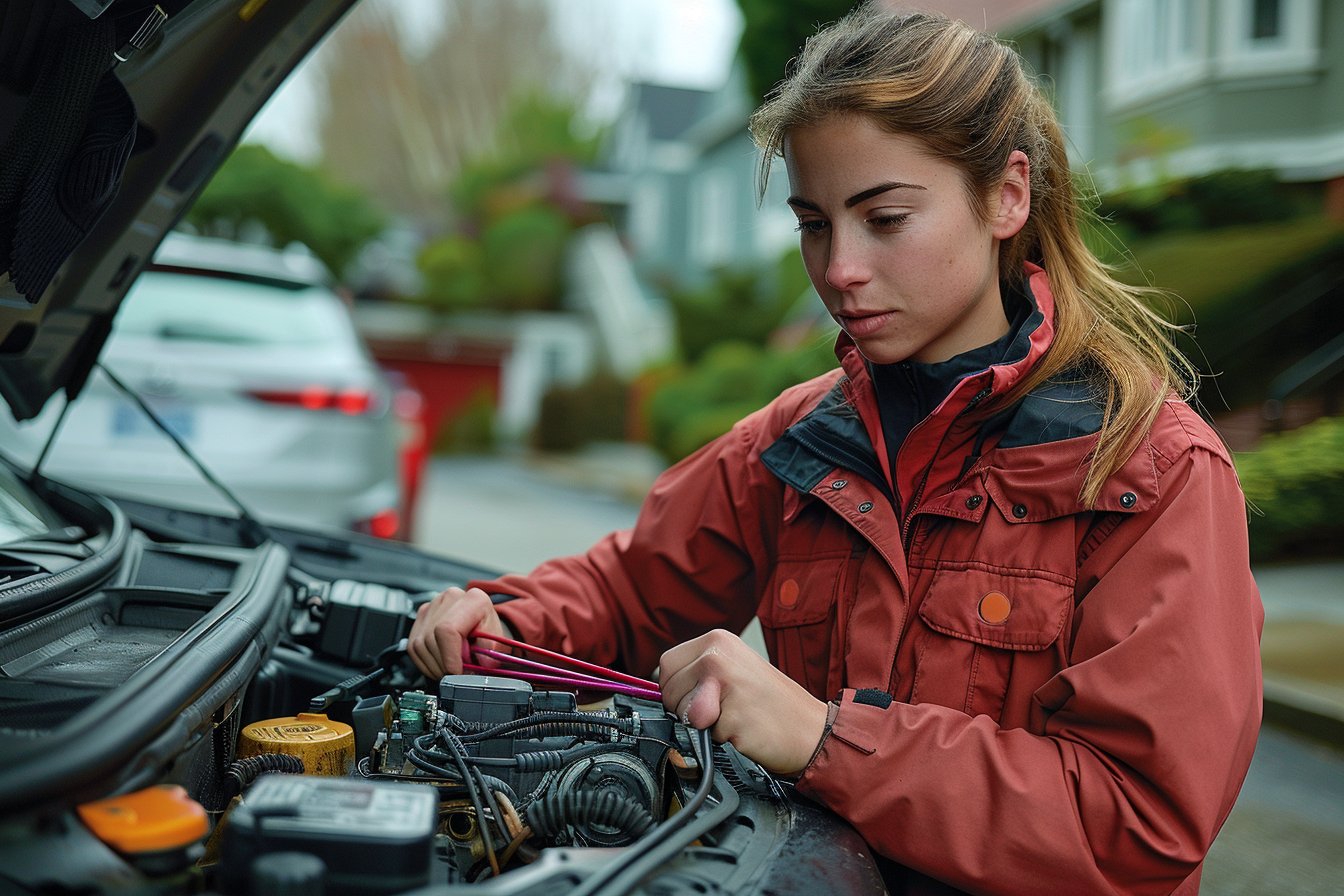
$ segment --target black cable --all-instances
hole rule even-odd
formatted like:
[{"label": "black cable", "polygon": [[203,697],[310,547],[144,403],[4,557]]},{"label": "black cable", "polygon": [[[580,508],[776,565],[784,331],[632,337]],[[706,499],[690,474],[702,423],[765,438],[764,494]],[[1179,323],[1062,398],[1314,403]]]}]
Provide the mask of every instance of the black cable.
[{"label": "black cable", "polygon": [[[465,749],[455,734],[441,727],[436,734],[427,735],[431,742],[435,739],[441,740],[448,748],[461,773],[462,780],[467,789],[468,795],[478,820],[478,828],[481,832],[483,844],[492,869],[498,867],[493,841],[486,823],[481,795],[471,775],[465,759]],[[419,748],[421,739],[417,739],[414,745]]]},{"label": "black cable", "polygon": [[460,775],[457,771],[433,763],[419,755],[417,750],[407,750],[406,759],[421,770],[434,774],[452,781],[457,781]]},{"label": "black cable", "polygon": [[310,698],[308,712],[313,713],[322,713],[334,704],[345,700],[352,696],[358,690],[376,681],[387,674],[388,670],[382,666],[366,673],[360,673],[350,677],[317,696]]},{"label": "black cable", "polygon": [[231,785],[230,797],[239,794],[260,775],[267,772],[276,772],[292,774],[303,774],[306,769],[301,758],[286,754],[264,753],[258,755],[230,762],[226,767],[224,773]]},{"label": "black cable", "polygon": [[[471,766],[471,770],[474,774],[478,785],[490,809],[491,817],[498,826],[506,844],[510,839],[503,827],[503,813],[497,800],[485,777],[478,767]],[[487,847],[487,853],[493,856],[495,852],[493,848],[493,837],[489,835],[487,820],[484,816],[478,815],[478,827],[481,831],[483,840]],[[499,871],[504,870],[501,864]]]},{"label": "black cable", "polygon": [[[471,766],[514,768],[521,773],[535,773],[559,769],[571,763],[591,756],[604,754],[614,749],[610,742],[584,743],[562,750],[542,750],[520,751],[509,757],[484,757],[467,754],[464,759]],[[420,752],[431,761],[452,760],[450,755],[431,749],[425,749]]]},{"label": "black cable", "polygon": [[580,736],[598,734],[593,728],[613,728],[626,735],[635,733],[632,720],[591,714],[549,711],[536,713],[530,716],[464,734],[461,739],[465,743],[474,742],[533,728],[554,728],[549,734]]},{"label": "black cable", "polygon": [[695,841],[701,835],[726,820],[739,806],[739,797],[731,787],[717,787],[721,802],[711,810],[697,815],[707,800],[715,781],[722,781],[722,775],[712,767],[713,744],[709,731],[696,729],[697,760],[701,769],[701,778],[695,794],[682,810],[656,827],[647,835],[625,849],[619,858],[586,879],[567,896],[615,896],[626,893],[641,880]]}]

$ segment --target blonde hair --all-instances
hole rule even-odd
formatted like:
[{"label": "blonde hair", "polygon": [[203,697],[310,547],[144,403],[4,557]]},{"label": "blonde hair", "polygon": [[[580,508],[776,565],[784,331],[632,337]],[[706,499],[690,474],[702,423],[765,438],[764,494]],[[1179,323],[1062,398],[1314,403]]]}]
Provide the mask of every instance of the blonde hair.
[{"label": "blonde hair", "polygon": [[1198,380],[1195,368],[1175,347],[1171,338],[1178,328],[1153,311],[1146,300],[1158,291],[1120,283],[1084,243],[1078,223],[1090,213],[1077,194],[1058,120],[1048,100],[1026,74],[1015,50],[965,24],[932,13],[894,13],[868,2],[810,38],[789,71],[751,118],[751,134],[763,152],[757,181],[763,197],[773,157],[781,156],[788,130],[837,114],[861,114],[891,133],[912,136],[963,172],[973,208],[985,220],[990,216],[988,197],[1000,185],[1010,152],[1021,149],[1030,162],[1031,212],[1021,232],[1000,244],[1000,275],[1022,284],[1026,260],[1040,265],[1048,274],[1055,303],[1054,342],[1040,363],[1004,400],[1014,402],[1045,381],[1069,371],[1088,370],[1100,389],[1104,418],[1079,498],[1087,506],[1095,506],[1106,479],[1124,464],[1172,391],[1190,397]]}]

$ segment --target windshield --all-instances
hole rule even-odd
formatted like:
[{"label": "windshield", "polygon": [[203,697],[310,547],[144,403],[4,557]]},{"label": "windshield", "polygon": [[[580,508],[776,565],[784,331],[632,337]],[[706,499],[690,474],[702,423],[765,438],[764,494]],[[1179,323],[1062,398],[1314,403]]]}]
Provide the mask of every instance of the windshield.
[{"label": "windshield", "polygon": [[259,282],[151,270],[143,274],[128,294],[113,327],[121,335],[147,336],[160,339],[272,346],[303,346],[354,342],[353,327],[338,296],[322,288],[286,289]]},{"label": "windshield", "polygon": [[0,545],[30,538],[65,527],[67,523],[20,479],[6,464],[0,464]]}]

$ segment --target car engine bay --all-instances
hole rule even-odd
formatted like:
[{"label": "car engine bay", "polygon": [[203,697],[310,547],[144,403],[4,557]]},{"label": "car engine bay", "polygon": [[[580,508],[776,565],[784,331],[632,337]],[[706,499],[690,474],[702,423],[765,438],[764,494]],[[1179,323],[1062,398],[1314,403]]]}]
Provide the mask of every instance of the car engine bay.
[{"label": "car engine bay", "polygon": [[882,892],[882,883],[866,846],[853,830],[733,749],[675,720],[658,702],[641,697],[545,689],[509,675],[464,674],[427,682],[406,659],[403,638],[418,602],[483,572],[398,543],[277,528],[258,531],[255,522],[95,497],[51,481],[35,484],[69,524],[46,539],[10,543],[0,553],[9,573],[0,591],[0,891],[24,894],[246,894],[661,893],[811,893],[842,880],[844,892]]}]

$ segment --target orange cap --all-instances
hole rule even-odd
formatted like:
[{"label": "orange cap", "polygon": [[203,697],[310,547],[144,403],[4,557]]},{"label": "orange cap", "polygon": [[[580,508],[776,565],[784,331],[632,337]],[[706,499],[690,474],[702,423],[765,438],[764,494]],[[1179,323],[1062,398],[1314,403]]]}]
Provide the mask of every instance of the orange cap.
[{"label": "orange cap", "polygon": [[77,809],[80,818],[99,839],[123,854],[148,854],[183,848],[203,839],[209,833],[209,823],[204,807],[189,797],[184,788],[177,785],[159,785],[139,791],[80,805]]}]

